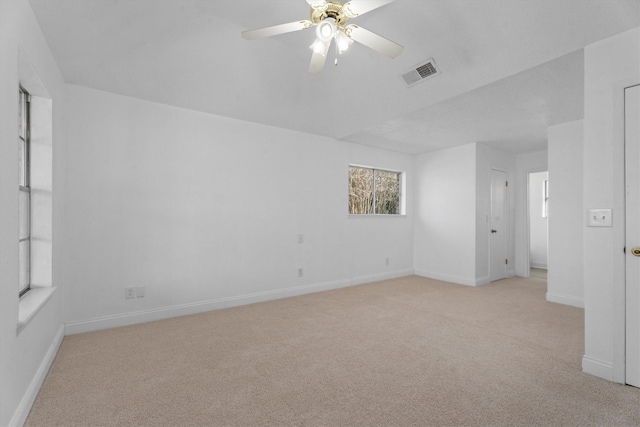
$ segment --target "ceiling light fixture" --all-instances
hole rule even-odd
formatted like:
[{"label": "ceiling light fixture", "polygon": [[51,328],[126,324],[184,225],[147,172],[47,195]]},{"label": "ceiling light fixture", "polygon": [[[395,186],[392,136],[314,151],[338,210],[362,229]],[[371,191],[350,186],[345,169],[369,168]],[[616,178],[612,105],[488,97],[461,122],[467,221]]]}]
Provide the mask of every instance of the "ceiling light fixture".
[{"label": "ceiling light fixture", "polygon": [[332,23],[333,19],[328,19],[324,20],[317,25],[316,32],[316,37],[324,42],[330,41],[333,37],[336,32],[336,28],[333,22]]},{"label": "ceiling light fixture", "polygon": [[337,1],[315,0],[306,0],[311,9],[309,19],[243,32],[242,36],[249,40],[277,35],[285,33],[307,29],[316,25],[316,39],[310,47],[313,53],[309,67],[309,73],[313,74],[322,71],[331,42],[335,39],[336,51],[336,66],[338,55],[343,53],[356,41],[390,58],[394,58],[402,52],[403,47],[398,44],[354,24],[346,25],[350,18],[354,18],[392,2],[394,0],[352,0],[342,3]]},{"label": "ceiling light fixture", "polygon": [[334,37],[337,45],[338,51],[341,54],[347,50],[353,43],[353,39],[347,36],[343,30],[338,30]]}]

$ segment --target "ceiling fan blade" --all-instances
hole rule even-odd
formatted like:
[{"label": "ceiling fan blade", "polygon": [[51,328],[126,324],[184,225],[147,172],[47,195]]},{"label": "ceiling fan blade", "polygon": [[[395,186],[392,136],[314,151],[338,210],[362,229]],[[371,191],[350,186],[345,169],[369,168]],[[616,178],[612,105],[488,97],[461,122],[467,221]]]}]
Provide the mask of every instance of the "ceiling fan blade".
[{"label": "ceiling fan blade", "polygon": [[311,47],[313,51],[309,67],[309,74],[315,74],[319,72],[323,69],[325,61],[326,61],[327,53],[331,43],[331,40],[324,42],[318,39],[317,39]]},{"label": "ceiling fan blade", "polygon": [[403,46],[356,25],[352,24],[347,26],[345,29],[346,34],[354,40],[390,58],[394,58],[402,52]]},{"label": "ceiling fan blade", "polygon": [[308,28],[312,25],[312,22],[307,20],[300,21],[277,25],[263,28],[259,29],[250,30],[242,32],[242,35],[245,39],[250,40],[261,38],[269,37],[290,32],[302,30]]},{"label": "ceiling fan blade", "polygon": [[352,18],[363,14],[392,2],[393,0],[351,0],[344,4],[342,9],[346,15],[350,18]]},{"label": "ceiling fan blade", "polygon": [[326,9],[328,5],[325,0],[306,0],[310,7],[316,10],[324,10]]}]

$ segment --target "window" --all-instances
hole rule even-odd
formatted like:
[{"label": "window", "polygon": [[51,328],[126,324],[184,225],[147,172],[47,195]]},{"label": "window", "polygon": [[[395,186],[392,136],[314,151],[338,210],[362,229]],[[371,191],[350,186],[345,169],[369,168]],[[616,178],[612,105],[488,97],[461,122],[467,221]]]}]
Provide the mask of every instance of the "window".
[{"label": "window", "polygon": [[548,215],[548,210],[549,190],[548,179],[543,180],[543,208],[542,217],[547,219]]},{"label": "window", "polygon": [[18,144],[19,160],[19,261],[19,296],[23,295],[30,290],[30,272],[31,268],[30,264],[31,248],[31,200],[30,177],[30,109],[29,94],[21,88],[19,96]]},{"label": "window", "polygon": [[377,169],[351,165],[349,168],[349,214],[386,215],[398,215],[402,214],[402,193],[403,173],[395,171],[381,170]]}]

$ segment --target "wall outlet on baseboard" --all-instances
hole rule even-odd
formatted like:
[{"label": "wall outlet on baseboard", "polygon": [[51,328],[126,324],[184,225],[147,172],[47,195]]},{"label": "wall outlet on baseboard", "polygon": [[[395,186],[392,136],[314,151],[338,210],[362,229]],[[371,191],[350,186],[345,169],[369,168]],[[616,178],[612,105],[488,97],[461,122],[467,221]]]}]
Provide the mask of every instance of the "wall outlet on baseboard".
[{"label": "wall outlet on baseboard", "polygon": [[298,268],[298,277],[303,277],[304,275],[304,269],[302,268]]},{"label": "wall outlet on baseboard", "polygon": [[129,287],[125,288],[125,298],[128,299],[132,299],[136,297],[136,288],[134,287]]}]

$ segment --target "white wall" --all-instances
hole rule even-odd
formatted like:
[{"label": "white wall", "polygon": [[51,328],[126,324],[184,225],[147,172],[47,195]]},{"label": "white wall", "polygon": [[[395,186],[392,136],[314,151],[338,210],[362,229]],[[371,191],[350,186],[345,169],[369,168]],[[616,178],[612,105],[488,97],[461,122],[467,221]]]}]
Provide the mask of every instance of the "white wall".
[{"label": "white wall", "polygon": [[[67,332],[73,333],[297,294],[412,273],[413,216],[364,218],[348,217],[348,164],[355,163],[407,172],[408,213],[412,211],[412,156],[337,141],[332,139],[230,119],[68,85],[66,119],[68,130],[67,170],[68,192],[65,230],[69,233],[64,262],[72,266],[65,291]],[[125,286],[146,286],[145,298],[125,299]],[[304,267],[304,278],[297,277],[297,268]],[[304,243],[299,244],[297,235],[304,234]]]},{"label": "white wall", "polygon": [[521,277],[529,277],[529,236],[528,213],[527,209],[528,203],[527,195],[528,179],[529,174],[535,172],[547,171],[547,150],[524,154],[516,156],[516,163],[515,186],[514,190],[515,206],[515,274]]},{"label": "white wall", "polygon": [[[490,279],[489,270],[489,226],[487,219],[490,212],[490,173],[492,168],[506,171],[508,179],[513,174],[514,156],[478,143],[473,143],[457,147],[422,154],[415,157],[415,186],[416,190],[414,260],[416,274],[456,283],[475,286],[488,283]],[[514,206],[512,192],[507,189],[507,258],[514,259],[513,229]]]},{"label": "white wall", "polygon": [[[59,261],[61,250],[56,251],[62,240],[59,227],[63,212],[64,188],[60,173],[64,167],[64,157],[59,155],[64,151],[64,135],[62,131],[62,113],[64,106],[64,89],[63,80],[28,2],[24,0],[1,0],[0,8],[0,142],[0,239],[0,426],[13,425],[23,422],[62,338],[62,292],[58,289],[21,332],[17,333],[19,303],[17,291],[18,273],[18,172],[16,135],[18,111],[18,83],[40,86],[52,100],[53,110],[53,172],[53,221],[53,261],[42,258],[44,265],[40,272],[49,270],[48,274],[37,275],[36,280],[39,284],[61,286],[63,271]],[[37,249],[51,254],[51,248],[45,249],[40,244]],[[19,68],[23,74],[27,68],[30,75],[19,74]]]},{"label": "white wall", "polygon": [[475,267],[476,221],[476,143],[461,146],[415,156],[415,220],[414,263],[416,274],[461,284],[476,285]]},{"label": "white wall", "polygon": [[553,126],[548,129],[548,141],[550,189],[549,212],[549,267],[547,279],[547,300],[579,307],[584,307],[583,294],[584,283],[583,268],[583,184],[583,121],[579,120]]},{"label": "white wall", "polygon": [[536,268],[547,268],[548,223],[547,218],[542,216],[543,210],[543,189],[544,181],[548,179],[548,172],[537,172],[529,175],[529,214],[530,258],[530,266]]},{"label": "white wall", "polygon": [[640,83],[640,28],[635,29],[600,41],[585,47],[584,161],[583,224],[588,209],[611,208],[613,215],[613,227],[584,227],[584,295],[585,317],[585,352],[582,365],[585,372],[604,378],[620,382],[624,381],[624,220],[624,142],[623,101],[624,87]]}]

